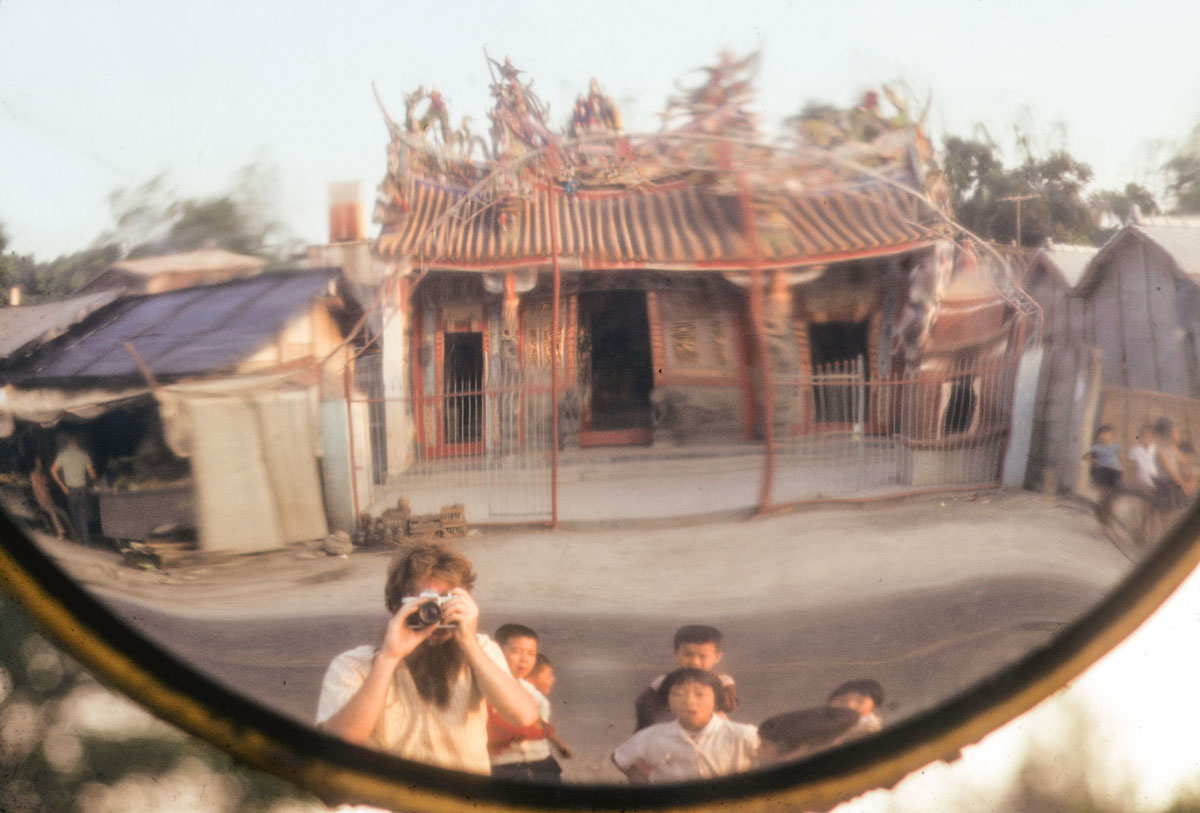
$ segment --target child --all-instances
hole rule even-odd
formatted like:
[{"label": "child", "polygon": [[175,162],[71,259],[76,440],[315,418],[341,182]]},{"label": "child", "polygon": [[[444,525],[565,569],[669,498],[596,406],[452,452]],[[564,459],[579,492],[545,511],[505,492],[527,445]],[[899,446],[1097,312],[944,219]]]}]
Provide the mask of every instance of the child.
[{"label": "child", "polygon": [[[548,700],[556,680],[554,669],[550,659],[539,651],[532,671],[525,679]],[[549,706],[541,720],[548,740],[563,758],[572,758],[572,752],[568,745],[557,735],[553,726],[549,724]]]},{"label": "child", "polygon": [[847,681],[834,689],[827,701],[827,705],[834,708],[843,708],[855,711],[859,716],[857,723],[837,741],[840,742],[877,732],[883,727],[878,711],[883,701],[883,689],[877,681],[870,679]]},{"label": "child", "polygon": [[1173,512],[1185,508],[1189,502],[1188,495],[1194,491],[1195,484],[1181,463],[1178,445],[1181,439],[1180,429],[1173,419],[1161,416],[1155,423],[1153,429],[1157,450],[1156,462],[1160,476],[1155,480],[1160,507],[1166,511]]},{"label": "child", "polygon": [[539,722],[523,728],[511,725],[499,717],[489,705],[488,712],[488,750],[493,776],[557,783],[561,781],[561,767],[551,753],[545,723],[551,713],[548,699],[526,680],[536,664],[538,652],[538,635],[532,628],[517,624],[505,624],[496,630],[495,639],[500,646],[511,673],[533,698],[538,710]]},{"label": "child", "polygon": [[1129,460],[1132,466],[1132,488],[1148,500],[1153,500],[1156,493],[1155,481],[1159,474],[1157,464],[1157,449],[1154,441],[1153,424],[1145,422],[1140,429],[1137,438],[1137,442],[1129,452]]},{"label": "child", "polygon": [[712,672],[697,668],[680,668],[666,675],[659,688],[660,695],[675,717],[673,721],[652,725],[637,732],[614,750],[611,760],[633,782],[669,782],[718,777],[749,769],[756,761],[760,737],[755,726],[733,722],[716,712],[717,699],[724,690],[722,681]]},{"label": "child", "polygon": [[759,725],[760,745],[758,755],[760,763],[787,758],[798,758],[813,752],[839,743],[846,739],[859,723],[860,719],[858,712],[848,708],[825,705],[779,714],[765,720]]},{"label": "child", "polygon": [[1083,458],[1091,462],[1090,471],[1091,480],[1100,493],[1096,509],[1097,518],[1103,524],[1107,524],[1111,513],[1111,508],[1119,486],[1123,468],[1120,458],[1121,446],[1113,442],[1114,434],[1113,427],[1106,423],[1097,429],[1093,444]]},{"label": "child", "polygon": [[[685,625],[677,630],[674,639],[674,655],[679,668],[694,668],[713,671],[723,657],[722,647],[723,635],[717,628],[705,625]],[[657,723],[669,721],[673,718],[664,696],[660,696],[659,690],[666,675],[659,675],[635,701],[636,731]],[[717,712],[723,716],[737,711],[739,704],[734,679],[726,674],[717,674],[723,687],[717,698]]]}]

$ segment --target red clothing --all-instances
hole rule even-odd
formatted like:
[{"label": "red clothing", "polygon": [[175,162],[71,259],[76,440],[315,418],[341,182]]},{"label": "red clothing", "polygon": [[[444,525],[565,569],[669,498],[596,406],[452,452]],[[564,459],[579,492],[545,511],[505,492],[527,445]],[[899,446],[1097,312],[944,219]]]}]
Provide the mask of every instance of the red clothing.
[{"label": "red clothing", "polygon": [[499,753],[515,742],[530,740],[543,739],[554,732],[553,726],[539,721],[524,727],[518,727],[502,719],[489,704],[487,709],[488,713],[487,723],[488,745],[489,754]]}]

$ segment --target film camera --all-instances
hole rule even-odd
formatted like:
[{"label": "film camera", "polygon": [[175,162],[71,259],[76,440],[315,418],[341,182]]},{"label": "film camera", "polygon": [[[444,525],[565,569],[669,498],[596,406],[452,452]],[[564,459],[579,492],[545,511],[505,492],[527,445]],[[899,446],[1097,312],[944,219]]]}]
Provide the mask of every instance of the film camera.
[{"label": "film camera", "polygon": [[402,607],[411,603],[419,603],[418,609],[405,619],[406,626],[414,630],[422,630],[428,627],[436,625],[442,628],[450,628],[456,626],[454,623],[442,624],[442,606],[456,597],[451,595],[441,595],[433,591],[426,591],[416,596],[410,596],[402,598]]}]

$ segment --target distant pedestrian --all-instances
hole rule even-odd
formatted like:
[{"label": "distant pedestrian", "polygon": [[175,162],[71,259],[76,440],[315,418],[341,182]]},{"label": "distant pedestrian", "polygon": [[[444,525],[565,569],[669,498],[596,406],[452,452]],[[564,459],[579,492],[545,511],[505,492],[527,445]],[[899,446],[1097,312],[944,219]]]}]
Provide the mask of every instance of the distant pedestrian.
[{"label": "distant pedestrian", "polygon": [[[723,658],[723,634],[715,627],[707,625],[684,625],[677,630],[674,637],[674,656],[679,668],[695,668],[714,671]],[[636,731],[659,722],[669,721],[674,717],[666,702],[666,698],[659,691],[666,674],[657,676],[635,701]],[[722,688],[717,697],[717,712],[721,715],[737,712],[739,702],[734,679],[727,674],[717,673]]]},{"label": "distant pedestrian", "polygon": [[1107,524],[1111,515],[1112,504],[1118,492],[1123,470],[1121,459],[1122,446],[1114,442],[1114,431],[1111,425],[1103,424],[1096,431],[1093,444],[1083,458],[1090,461],[1090,477],[1099,494],[1096,510],[1097,517],[1102,524]]},{"label": "distant pedestrian", "polygon": [[38,505],[49,518],[57,538],[63,539],[65,527],[70,524],[62,509],[54,500],[49,484],[49,480],[42,459],[40,455],[35,457],[34,467],[29,476],[31,489]]},{"label": "distant pedestrian", "polygon": [[512,675],[531,696],[538,711],[538,720],[527,726],[516,726],[505,721],[489,705],[488,712],[488,751],[493,776],[553,783],[561,782],[562,768],[551,752],[548,722],[551,712],[549,700],[527,680],[537,663],[538,651],[538,635],[532,628],[518,624],[504,624],[496,630],[495,639],[500,646]]},{"label": "distant pedestrian", "polygon": [[1157,460],[1157,450],[1153,422],[1145,421],[1139,429],[1135,444],[1130,449],[1127,456],[1130,467],[1129,476],[1122,479],[1122,486],[1124,491],[1142,498],[1145,505],[1140,525],[1133,533],[1140,544],[1145,544],[1157,538],[1167,520],[1167,513],[1162,504],[1158,483],[1160,475]]},{"label": "distant pedestrian", "polygon": [[717,700],[724,690],[723,682],[712,671],[696,668],[680,668],[666,675],[659,688],[662,699],[675,717],[672,721],[652,725],[638,731],[614,750],[611,760],[633,783],[671,782],[713,778],[748,770],[757,762],[760,740],[756,726],[731,721],[716,712]]},{"label": "distant pedestrian", "polygon": [[1184,467],[1178,447],[1180,440],[1180,431],[1178,425],[1171,418],[1163,417],[1154,422],[1154,433],[1157,450],[1156,461],[1159,471],[1159,475],[1155,482],[1160,505],[1164,510],[1171,512],[1180,510],[1187,506],[1190,494],[1194,493],[1196,484]]},{"label": "distant pedestrian", "polygon": [[91,544],[89,522],[89,497],[88,486],[97,476],[90,455],[82,448],[74,434],[66,434],[62,446],[51,468],[51,475],[61,490],[66,494],[69,515],[80,543],[86,546]]},{"label": "distant pedestrian", "polygon": [[1149,500],[1153,500],[1157,489],[1155,481],[1159,475],[1157,463],[1157,450],[1154,438],[1154,424],[1147,421],[1140,427],[1136,442],[1129,452],[1128,457],[1132,469],[1129,484],[1134,491]]}]

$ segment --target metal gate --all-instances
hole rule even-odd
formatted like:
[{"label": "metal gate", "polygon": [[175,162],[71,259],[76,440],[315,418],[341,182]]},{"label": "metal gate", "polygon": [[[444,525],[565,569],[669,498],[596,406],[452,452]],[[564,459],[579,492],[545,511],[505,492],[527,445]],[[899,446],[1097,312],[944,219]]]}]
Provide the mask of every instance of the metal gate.
[{"label": "metal gate", "polygon": [[370,478],[370,488],[358,511],[375,515],[405,499],[416,514],[435,513],[448,504],[462,503],[470,523],[549,521],[552,517],[552,396],[549,378],[525,376],[520,369],[494,365],[483,381],[464,378],[447,380],[441,392],[392,398],[385,394],[380,354],[356,358],[347,394],[351,432],[365,430],[366,438],[352,438],[356,486]]}]

